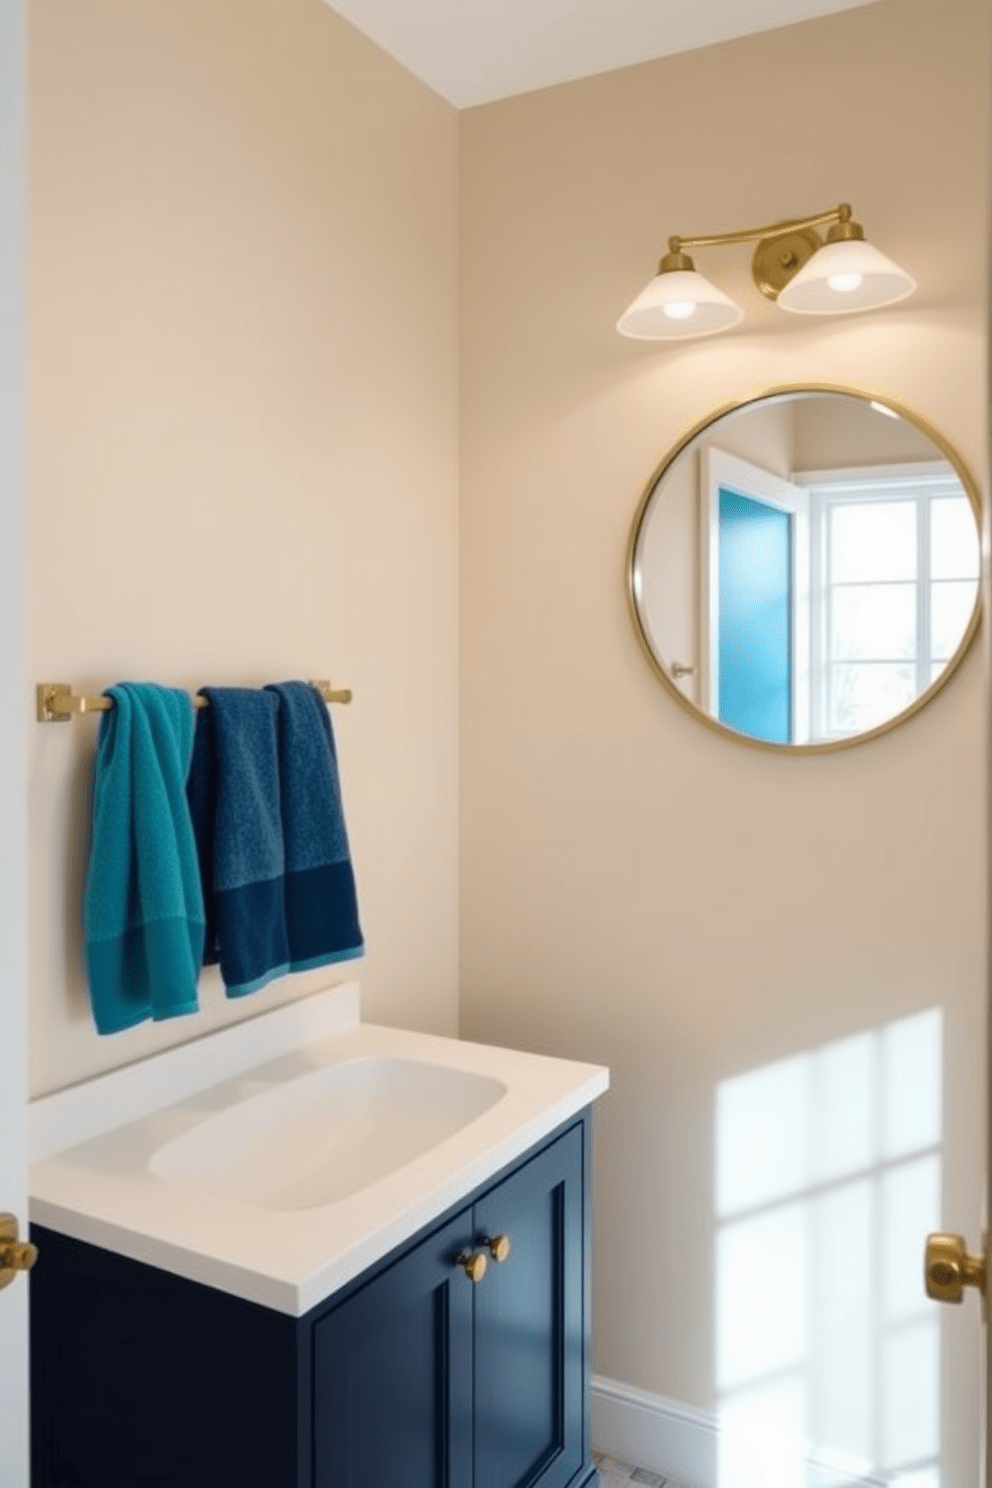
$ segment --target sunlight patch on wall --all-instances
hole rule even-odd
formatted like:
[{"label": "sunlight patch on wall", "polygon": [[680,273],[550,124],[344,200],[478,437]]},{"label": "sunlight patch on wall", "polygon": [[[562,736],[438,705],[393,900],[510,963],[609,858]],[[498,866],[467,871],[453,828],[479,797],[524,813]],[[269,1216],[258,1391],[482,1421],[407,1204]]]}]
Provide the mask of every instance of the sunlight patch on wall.
[{"label": "sunlight patch on wall", "polygon": [[720,1419],[719,1488],[831,1488],[858,1482],[912,1488],[940,1488],[939,1312],[923,1291],[922,1260],[926,1234],[940,1225],[942,1012],[933,1009],[724,1081],[716,1091],[715,1236],[715,1369]]}]

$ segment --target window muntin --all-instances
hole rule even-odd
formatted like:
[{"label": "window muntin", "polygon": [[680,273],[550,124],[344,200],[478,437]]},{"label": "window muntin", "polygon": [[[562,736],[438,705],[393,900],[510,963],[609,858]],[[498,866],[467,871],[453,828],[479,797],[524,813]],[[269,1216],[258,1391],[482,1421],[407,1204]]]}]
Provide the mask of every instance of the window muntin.
[{"label": "window muntin", "polygon": [[880,470],[852,471],[805,479],[811,493],[812,623],[811,716],[813,739],[837,738],[868,729],[905,710],[936,680],[961,643],[978,594],[979,542],[971,506],[957,477],[943,465]]}]

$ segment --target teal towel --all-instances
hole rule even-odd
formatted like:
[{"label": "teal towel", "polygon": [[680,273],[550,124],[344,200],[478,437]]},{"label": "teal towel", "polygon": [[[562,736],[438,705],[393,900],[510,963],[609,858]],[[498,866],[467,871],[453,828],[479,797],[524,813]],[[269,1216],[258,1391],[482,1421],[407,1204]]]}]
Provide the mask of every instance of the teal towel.
[{"label": "teal towel", "polygon": [[103,716],[99,737],[94,788],[92,844],[86,884],[85,909],[86,962],[95,1022],[101,1035],[117,1032],[150,1018],[158,1020],[197,1011],[197,981],[203,952],[204,912],[196,848],[185,791],[192,751],[195,713],[188,693],[151,684],[121,683],[106,690],[116,705]]}]

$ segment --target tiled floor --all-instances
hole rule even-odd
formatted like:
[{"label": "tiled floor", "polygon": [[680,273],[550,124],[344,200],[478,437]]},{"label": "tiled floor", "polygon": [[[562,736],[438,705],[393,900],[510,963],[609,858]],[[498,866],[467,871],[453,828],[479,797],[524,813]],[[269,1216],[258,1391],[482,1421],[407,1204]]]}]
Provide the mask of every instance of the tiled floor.
[{"label": "tiled floor", "polygon": [[592,1453],[600,1474],[601,1488],[622,1488],[622,1485],[646,1485],[646,1488],[682,1488],[679,1484],[644,1469],[633,1467],[597,1453]]}]

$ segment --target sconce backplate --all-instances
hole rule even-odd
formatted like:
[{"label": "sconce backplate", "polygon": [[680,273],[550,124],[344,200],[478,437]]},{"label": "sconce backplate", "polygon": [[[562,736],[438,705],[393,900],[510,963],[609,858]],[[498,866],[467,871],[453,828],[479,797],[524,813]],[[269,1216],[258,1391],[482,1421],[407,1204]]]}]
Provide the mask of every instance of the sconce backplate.
[{"label": "sconce backplate", "polygon": [[803,228],[763,239],[757,244],[752,261],[752,272],[756,285],[762,294],[774,301],[782,290],[822,245],[822,240],[813,228]]}]

